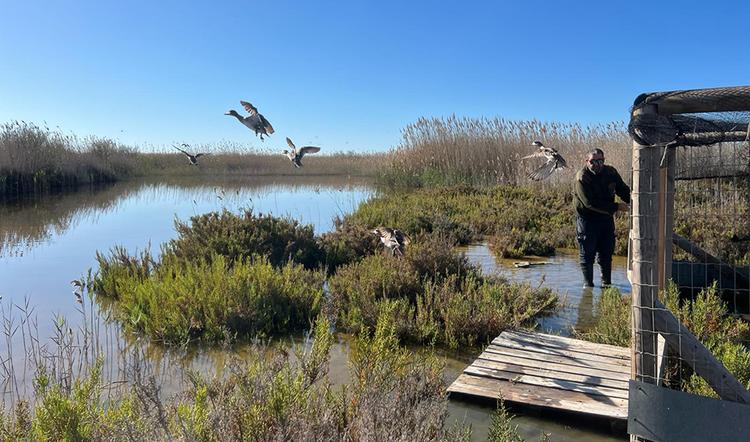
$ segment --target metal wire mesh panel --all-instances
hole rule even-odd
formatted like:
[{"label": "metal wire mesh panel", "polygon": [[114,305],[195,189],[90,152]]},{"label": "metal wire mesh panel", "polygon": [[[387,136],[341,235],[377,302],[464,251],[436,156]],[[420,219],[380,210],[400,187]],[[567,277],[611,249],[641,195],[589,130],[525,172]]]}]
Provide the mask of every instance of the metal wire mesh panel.
[{"label": "metal wire mesh panel", "polygon": [[[724,327],[726,318],[750,318],[750,132],[750,87],[716,89],[644,94],[636,99],[629,128],[633,141],[633,205],[631,239],[631,282],[633,286],[633,377],[639,381],[662,384],[669,387],[700,391],[695,384],[702,382],[720,397],[750,403],[750,396],[744,386],[731,376],[715,355],[719,350],[709,339],[710,331]],[[732,339],[741,344],[747,344],[740,329]],[[709,312],[720,311],[725,315],[705,316]]]}]

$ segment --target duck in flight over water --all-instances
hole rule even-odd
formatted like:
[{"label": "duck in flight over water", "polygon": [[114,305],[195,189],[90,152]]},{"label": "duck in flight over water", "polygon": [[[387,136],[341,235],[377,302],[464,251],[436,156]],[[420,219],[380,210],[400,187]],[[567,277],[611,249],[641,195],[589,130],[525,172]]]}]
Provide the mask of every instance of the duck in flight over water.
[{"label": "duck in flight over water", "polygon": [[[173,147],[187,156],[191,164],[197,166],[198,162],[198,158],[204,155],[207,155],[207,153],[198,153],[194,155],[189,153],[181,148],[174,145],[173,146]],[[188,148],[191,147],[187,144],[182,143],[181,146],[184,147]]]},{"label": "duck in flight over water", "polygon": [[260,136],[261,141],[264,140],[263,135],[267,136],[274,133],[274,129],[268,120],[263,115],[258,112],[257,108],[250,103],[242,100],[239,102],[249,114],[248,116],[244,117],[234,110],[233,109],[226,112],[225,115],[234,116],[244,125],[255,132],[256,136]]},{"label": "duck in flight over water", "polygon": [[284,150],[283,154],[288,157],[295,167],[298,168],[302,167],[301,160],[305,154],[309,154],[316,153],[320,151],[320,147],[310,146],[306,146],[302,147],[298,150],[290,138],[287,137],[286,140],[291,150]]}]

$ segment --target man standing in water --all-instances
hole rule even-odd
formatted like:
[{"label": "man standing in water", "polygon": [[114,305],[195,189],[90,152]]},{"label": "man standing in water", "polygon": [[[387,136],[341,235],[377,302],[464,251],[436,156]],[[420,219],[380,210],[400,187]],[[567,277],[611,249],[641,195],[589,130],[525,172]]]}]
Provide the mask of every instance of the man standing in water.
[{"label": "man standing in water", "polygon": [[[576,229],[580,255],[580,264],[584,279],[584,287],[593,287],[593,265],[596,256],[601,269],[602,279],[602,287],[611,285],[612,256],[615,248],[615,235],[614,214],[618,211],[628,212],[630,200],[630,189],[624,182],[615,168],[604,164],[604,154],[602,150],[597,148],[588,153],[585,166],[575,176],[575,203],[577,215]],[[615,195],[619,196],[624,202],[615,203]]]}]

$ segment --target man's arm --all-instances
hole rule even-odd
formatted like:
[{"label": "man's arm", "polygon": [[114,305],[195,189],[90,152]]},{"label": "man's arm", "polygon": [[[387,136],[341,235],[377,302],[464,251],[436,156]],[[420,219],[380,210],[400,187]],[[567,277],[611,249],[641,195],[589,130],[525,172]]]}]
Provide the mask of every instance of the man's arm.
[{"label": "man's arm", "polygon": [[630,204],[631,200],[630,189],[628,185],[623,181],[621,177],[617,171],[613,169],[616,175],[616,183],[615,192],[625,203]]}]

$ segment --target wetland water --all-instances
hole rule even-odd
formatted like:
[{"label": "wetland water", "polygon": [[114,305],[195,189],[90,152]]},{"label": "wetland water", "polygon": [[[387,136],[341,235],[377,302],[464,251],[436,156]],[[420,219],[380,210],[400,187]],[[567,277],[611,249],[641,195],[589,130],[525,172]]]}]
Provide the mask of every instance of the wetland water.
[{"label": "wetland water", "polygon": [[[3,315],[6,319],[20,317],[20,305],[33,311],[40,341],[49,341],[59,323],[55,318],[65,317],[71,327],[78,327],[83,320],[70,283],[96,267],[95,252],[107,252],[118,244],[132,252],[149,247],[156,253],[160,244],[174,237],[174,219],[187,220],[190,216],[223,209],[235,212],[242,208],[293,218],[314,225],[316,234],[333,229],[333,219],[355,209],[359,203],[376,192],[369,182],[359,179],[290,176],[247,179],[216,179],[211,181],[182,178],[157,181],[131,181],[97,189],[83,189],[72,193],[0,204],[0,292]],[[484,244],[459,249],[488,273],[497,273],[511,280],[542,284],[558,291],[563,297],[563,307],[555,316],[541,319],[540,328],[567,335],[572,327],[585,328],[589,323],[600,289],[582,290],[576,254],[566,254],[544,259],[547,264],[521,269],[514,268],[511,261],[497,261]],[[194,350],[189,353],[146,345],[143,350],[167,393],[179,390],[186,367],[206,372],[220,372],[230,355],[241,355],[253,350],[248,346],[238,346],[230,350]],[[554,417],[519,415],[514,421],[527,439],[536,440],[542,430],[552,434],[551,440],[610,440],[615,438],[607,433]],[[449,406],[450,421],[466,421],[473,426],[473,440],[485,440],[493,407],[452,400]],[[95,310],[86,312],[86,321],[95,324],[107,349],[106,357],[116,359],[121,352],[142,344],[122,335],[116,325],[101,325]],[[331,380],[346,384],[348,377],[346,361],[348,350],[347,337],[341,337],[332,350],[330,366]],[[445,378],[450,383],[476,354],[444,354],[446,365]],[[614,262],[613,281],[622,291],[629,291],[623,260]],[[105,362],[105,374],[115,375],[113,365]],[[20,325],[20,319],[13,319],[13,327]],[[1,356],[5,359],[8,351],[4,349]],[[17,360],[22,350],[12,355]],[[92,305],[86,302],[84,307],[91,310]],[[31,372],[31,367],[24,367],[24,372]]]}]

